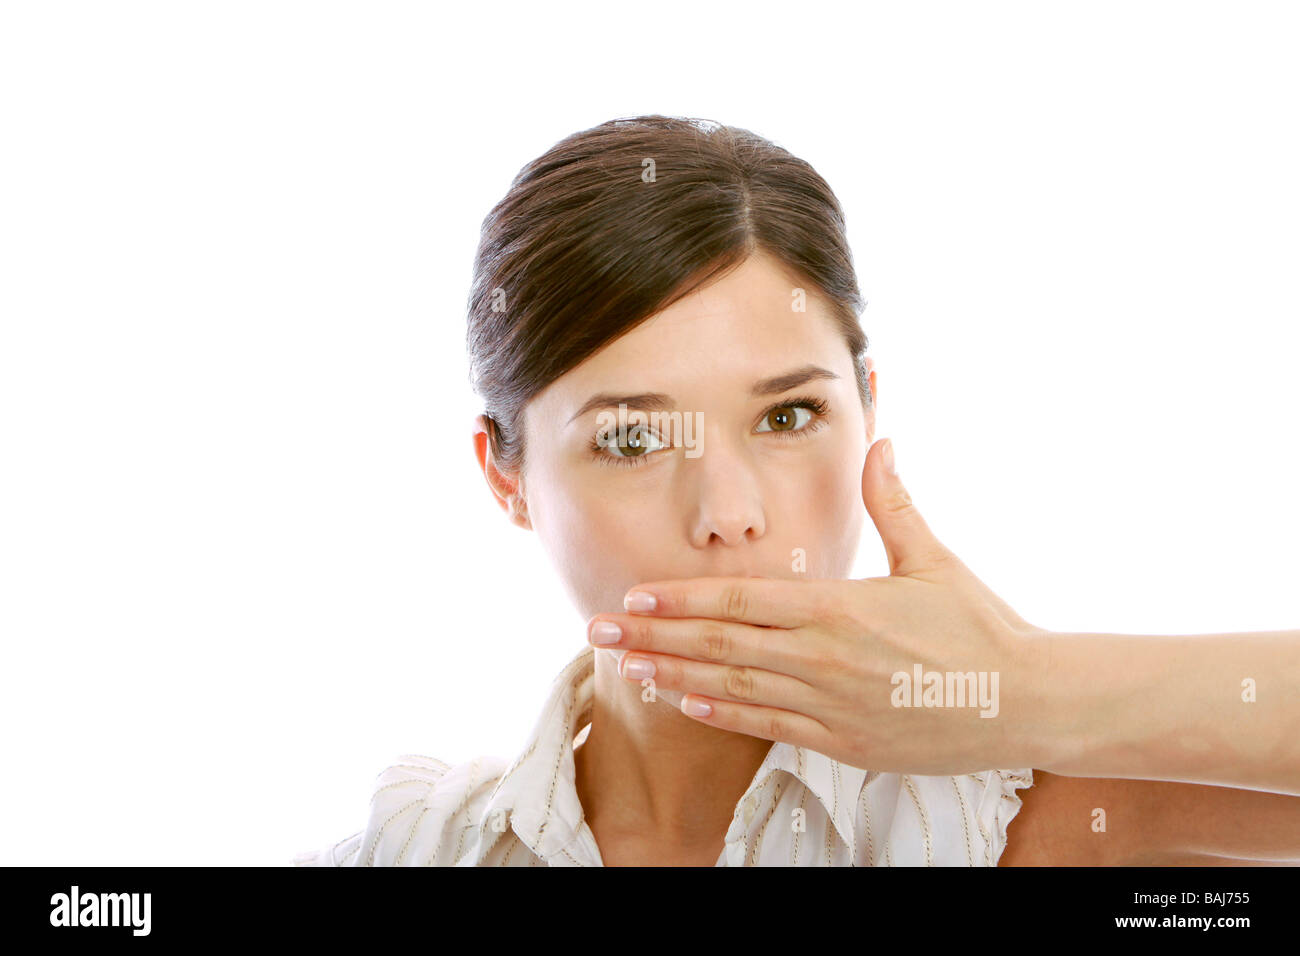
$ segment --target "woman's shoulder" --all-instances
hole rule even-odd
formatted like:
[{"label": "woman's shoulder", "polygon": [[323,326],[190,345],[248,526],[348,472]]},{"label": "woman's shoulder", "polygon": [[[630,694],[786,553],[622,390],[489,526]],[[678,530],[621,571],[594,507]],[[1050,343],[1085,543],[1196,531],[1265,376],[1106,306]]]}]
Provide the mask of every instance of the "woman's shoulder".
[{"label": "woman's shoulder", "polygon": [[450,853],[456,860],[473,837],[486,803],[509,763],[500,757],[484,756],[457,765],[426,755],[406,753],[399,755],[374,778],[365,826],[348,837],[317,850],[304,851],[291,858],[294,866],[419,866]]}]

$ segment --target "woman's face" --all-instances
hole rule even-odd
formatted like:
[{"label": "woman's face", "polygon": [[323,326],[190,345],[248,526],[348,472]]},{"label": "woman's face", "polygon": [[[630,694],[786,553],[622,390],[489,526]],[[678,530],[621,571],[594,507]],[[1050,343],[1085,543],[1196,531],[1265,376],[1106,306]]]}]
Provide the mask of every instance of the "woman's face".
[{"label": "woman's face", "polygon": [[[796,287],[774,259],[756,255],[713,284],[653,316],[551,384],[528,404],[524,413],[525,467],[517,487],[524,509],[517,521],[536,530],[583,616],[619,611],[626,591],[639,582],[706,576],[845,578],[851,569],[865,515],[861,485],[866,452],[874,432],[874,407],[863,409],[849,352],[825,302],[808,288],[803,311],[797,311]],[[643,402],[647,392],[667,396],[658,407]],[[620,396],[626,404],[623,434],[617,432]],[[805,399],[824,405],[824,412],[795,404]],[[829,375],[802,376],[809,369],[825,370]],[[875,373],[868,380],[875,396]]]}]

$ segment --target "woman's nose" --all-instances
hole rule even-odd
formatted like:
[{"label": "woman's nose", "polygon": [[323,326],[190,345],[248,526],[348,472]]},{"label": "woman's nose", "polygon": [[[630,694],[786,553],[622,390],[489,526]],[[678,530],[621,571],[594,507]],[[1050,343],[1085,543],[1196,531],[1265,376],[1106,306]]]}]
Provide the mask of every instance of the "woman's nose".
[{"label": "woman's nose", "polygon": [[766,529],[761,489],[752,461],[744,451],[711,435],[713,439],[704,455],[685,461],[694,506],[690,535],[693,545],[698,548],[708,547],[718,541],[727,546],[733,546],[760,538]]}]

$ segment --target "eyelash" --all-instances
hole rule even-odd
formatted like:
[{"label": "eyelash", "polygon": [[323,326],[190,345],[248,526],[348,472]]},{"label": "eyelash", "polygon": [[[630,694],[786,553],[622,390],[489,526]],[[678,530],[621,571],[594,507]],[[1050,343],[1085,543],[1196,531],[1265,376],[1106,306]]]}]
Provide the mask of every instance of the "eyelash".
[{"label": "eyelash", "polygon": [[[805,438],[825,424],[825,417],[829,409],[828,403],[815,396],[802,396],[779,402],[768,407],[761,415],[759,421],[763,421],[775,410],[785,408],[804,408],[814,413],[815,417],[802,427],[797,429],[773,430],[763,433],[778,435],[784,440],[792,440]],[[640,467],[651,454],[626,456],[607,454],[598,441],[599,436],[594,436],[589,447],[592,454],[598,461],[618,467]]]}]

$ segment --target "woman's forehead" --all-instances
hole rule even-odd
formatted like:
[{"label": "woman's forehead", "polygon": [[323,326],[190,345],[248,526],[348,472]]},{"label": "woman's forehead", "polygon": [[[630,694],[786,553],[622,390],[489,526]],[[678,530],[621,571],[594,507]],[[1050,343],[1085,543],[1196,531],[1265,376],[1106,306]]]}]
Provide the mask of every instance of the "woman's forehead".
[{"label": "woman's forehead", "polygon": [[598,395],[652,395],[673,399],[666,404],[680,408],[695,396],[735,396],[746,400],[757,382],[810,366],[821,367],[852,381],[852,364],[838,319],[826,298],[791,283],[789,272],[768,256],[754,256],[716,281],[688,295],[614,339],[538,393],[528,405],[537,415],[566,424]]},{"label": "woman's forehead", "polygon": [[612,352],[598,356],[560,377],[532,400],[526,411],[538,419],[564,427],[621,404],[645,410],[684,411],[715,409],[724,403],[746,408],[759,399],[778,396],[804,384],[821,388],[855,387],[852,360],[842,340],[833,333],[816,342],[807,339],[766,350],[748,342],[719,354],[705,347],[674,354],[654,349],[639,350],[631,361],[622,360]]}]

